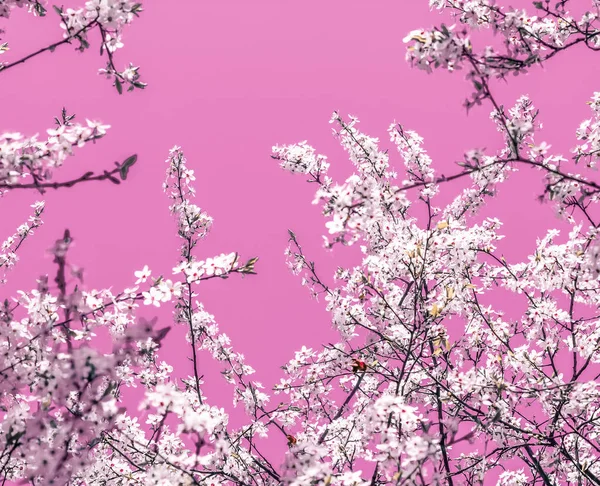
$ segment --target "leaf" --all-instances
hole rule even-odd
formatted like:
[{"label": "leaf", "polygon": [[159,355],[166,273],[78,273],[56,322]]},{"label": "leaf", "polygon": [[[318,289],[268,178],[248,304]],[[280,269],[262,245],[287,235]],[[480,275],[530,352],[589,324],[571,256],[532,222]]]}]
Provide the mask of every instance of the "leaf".
[{"label": "leaf", "polygon": [[115,78],[115,86],[119,94],[121,95],[123,91],[122,84],[119,78]]},{"label": "leaf", "polygon": [[106,171],[104,171],[104,177],[112,182],[117,185],[121,183],[122,182],[118,179],[114,177],[109,173]]},{"label": "leaf", "polygon": [[134,165],[137,160],[137,154],[133,154],[133,155],[129,157],[122,163],[128,167],[132,167],[130,166]]},{"label": "leaf", "polygon": [[56,13],[60,16],[62,17],[63,13],[63,12],[62,8],[55,5],[53,5],[53,8]]},{"label": "leaf", "polygon": [[152,338],[160,347],[161,342],[166,336],[169,332],[171,328],[172,327],[166,327],[157,331],[156,335]]},{"label": "leaf", "polygon": [[239,270],[243,273],[248,273],[255,274],[254,267],[259,258],[258,257],[254,257],[247,261],[247,263]]},{"label": "leaf", "polygon": [[126,159],[120,167],[120,176],[122,180],[126,180],[127,178],[128,172],[131,166],[132,166],[136,163],[137,159],[137,154],[134,154]]},{"label": "leaf", "polygon": [[96,437],[90,441],[88,445],[89,448],[93,448],[94,447],[99,443],[103,440],[102,439],[98,437]]},{"label": "leaf", "polygon": [[40,3],[36,3],[34,8],[36,13],[41,17],[43,17],[45,16],[47,11],[45,7]]}]

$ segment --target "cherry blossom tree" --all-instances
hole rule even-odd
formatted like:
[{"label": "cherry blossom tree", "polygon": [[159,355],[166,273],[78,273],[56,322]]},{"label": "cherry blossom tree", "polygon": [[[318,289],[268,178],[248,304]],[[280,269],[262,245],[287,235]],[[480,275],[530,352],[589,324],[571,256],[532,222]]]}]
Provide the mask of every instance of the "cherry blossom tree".
[{"label": "cherry blossom tree", "polygon": [[[504,148],[491,156],[478,149],[468,151],[454,176],[437,176],[419,134],[393,122],[387,133],[404,162],[402,182],[379,140],[359,132],[357,118],[333,114],[334,132],[357,171],[342,184],[327,176],[329,162],[306,143],[274,147],[273,155],[287,171],[303,174],[318,187],[313,204],[322,203],[328,231],[324,246],[359,244],[364,258],[353,268],[338,268],[332,284],[327,284],[290,231],[289,265],[315,297],[323,295],[341,341],[322,350],[302,349],[288,365],[278,391],[288,394],[296,430],[283,472],[291,484],[499,484],[600,484],[598,429],[599,398],[598,279],[597,213],[593,211],[600,185],[590,174],[598,158],[600,92],[591,95],[592,116],[580,125],[570,160],[550,151],[550,144],[536,139],[540,115],[529,98],[522,95],[509,110],[493,95],[493,81],[524,72],[579,44],[596,51],[600,45],[597,1],[577,21],[567,11],[568,2],[534,2],[537,16],[484,1],[432,1],[430,6],[451,12],[462,25],[412,31],[406,38],[408,62],[430,73],[435,69],[464,70],[475,91],[465,104],[468,110],[487,101],[492,106],[491,118],[504,138]],[[527,261],[511,264],[496,252],[496,242],[502,238],[500,221],[489,216],[476,224],[472,218],[511,173],[523,165],[539,169],[546,185],[543,196],[572,227],[566,241],[560,243],[557,229],[540,238]],[[522,296],[528,308],[517,320],[488,296],[502,289]],[[472,183],[445,208],[434,206],[440,184],[468,176]],[[492,30],[501,41],[501,49],[489,46],[477,53],[469,34],[484,27]],[[416,217],[420,204],[426,211],[425,221]]]},{"label": "cherry blossom tree", "polygon": [[[329,162],[306,142],[274,147],[272,156],[285,170],[302,175],[317,188],[313,203],[324,205],[327,250],[358,243],[363,255],[354,267],[337,269],[330,283],[304,251],[295,233],[289,231],[288,265],[315,298],[322,295],[340,340],[316,350],[301,345],[285,367],[281,382],[268,388],[252,378],[254,371],[198,298],[197,286],[202,281],[254,274],[257,257],[243,260],[237,252],[199,259],[196,248],[212,227],[212,218],[194,203],[194,173],[179,146],[169,152],[164,186],[181,243],[180,256],[170,275],[154,275],[147,266],[132,273],[132,286],[122,291],[84,289],[68,257],[72,236],[67,229],[51,249],[57,271],[52,283],[47,275],[38,279],[37,288],[6,300],[0,310],[0,390],[3,408],[0,430],[0,477],[5,481],[42,485],[264,485],[361,485],[600,484],[600,407],[599,246],[595,207],[600,188],[592,173],[600,151],[600,93],[590,93],[591,116],[577,129],[571,159],[551,153],[549,143],[539,140],[540,114],[529,97],[519,97],[508,110],[493,93],[495,80],[524,72],[579,44],[596,51],[600,45],[598,1],[576,21],[568,12],[569,1],[534,3],[536,17],[486,0],[433,2],[431,6],[454,15],[460,25],[413,31],[406,36],[408,62],[429,72],[439,68],[464,71],[474,90],[465,107],[487,104],[504,144],[494,155],[477,148],[467,151],[455,175],[438,177],[420,135],[395,122],[388,127],[389,143],[398,153],[399,165],[380,141],[359,131],[357,118],[334,113],[330,121],[356,172],[341,183],[328,176]],[[103,137],[107,127],[95,121],[79,126],[65,110],[44,143],[13,134],[2,135],[0,184],[4,190],[62,188],[92,180],[123,181],[136,159],[131,156],[112,170],[59,184],[50,179],[74,147]],[[509,264],[496,250],[503,223],[492,216],[474,220],[504,180],[523,166],[536,168],[545,182],[543,197],[572,228],[565,239],[555,229],[540,237],[528,260]],[[104,72],[112,78],[117,90],[138,88],[137,70],[117,72],[111,54],[121,46],[120,29],[142,10],[127,0],[88,0],[85,10],[58,10],[66,39],[25,59],[75,41],[86,50],[90,31],[98,29],[108,64]],[[242,404],[249,420],[237,429],[229,425],[229,412],[213,405],[203,390],[199,354],[211,355],[232,391],[234,405]],[[184,326],[191,363],[188,377],[179,379],[160,350],[172,326]],[[31,219],[3,244],[0,266],[10,268],[24,239],[40,225],[44,203],[35,203]],[[443,209],[435,205],[440,184],[468,178],[471,184]],[[526,303],[526,311],[516,319],[491,296],[502,291],[516,294]],[[164,325],[138,316],[141,306],[159,307],[173,304],[173,323]],[[502,44],[477,52],[469,34],[487,27]],[[0,13],[7,17],[13,7],[26,5],[39,16],[47,12],[39,2],[0,1]],[[275,462],[264,449],[265,438],[288,448],[282,464]],[[139,408],[125,405],[123,393],[132,386],[144,392]],[[111,352],[101,352],[96,333],[105,328],[111,337]]]}]

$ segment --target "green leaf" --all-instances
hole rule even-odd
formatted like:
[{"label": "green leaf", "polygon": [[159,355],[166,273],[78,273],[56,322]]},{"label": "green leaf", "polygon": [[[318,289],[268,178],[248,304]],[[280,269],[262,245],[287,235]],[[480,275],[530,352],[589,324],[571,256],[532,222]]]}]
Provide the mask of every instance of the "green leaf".
[{"label": "green leaf", "polygon": [[126,180],[130,167],[134,165],[136,163],[137,159],[137,154],[134,154],[126,159],[120,167],[120,176],[122,180]]},{"label": "green leaf", "polygon": [[62,8],[55,5],[53,5],[53,8],[58,15],[62,17],[63,12]]},{"label": "green leaf", "polygon": [[115,81],[115,85],[118,92],[121,95],[123,91],[123,89],[121,81],[116,76]]},{"label": "green leaf", "polygon": [[136,163],[137,159],[137,154],[134,154],[126,159],[123,163],[123,165],[125,165],[128,167],[130,167]]}]

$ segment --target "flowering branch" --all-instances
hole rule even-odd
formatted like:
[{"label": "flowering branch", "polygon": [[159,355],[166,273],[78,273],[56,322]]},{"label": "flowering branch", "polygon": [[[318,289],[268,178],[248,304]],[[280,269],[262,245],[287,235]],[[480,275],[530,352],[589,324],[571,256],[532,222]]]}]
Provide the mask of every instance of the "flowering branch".
[{"label": "flowering branch", "polygon": [[[123,47],[122,38],[122,29],[142,12],[142,4],[128,0],[116,2],[107,2],[103,0],[87,0],[84,8],[74,9],[54,6],[54,10],[59,16],[61,21],[60,25],[65,31],[63,40],[55,42],[45,47],[39,49],[15,61],[0,64],[0,73],[21,64],[46,52],[53,52],[59,47],[66,44],[71,44],[75,41],[79,42],[78,50],[82,52],[89,48],[88,34],[95,29],[99,31],[101,38],[100,56],[107,55],[107,65],[105,69],[100,69],[100,73],[113,80],[117,91],[122,94],[124,85],[130,91],[146,88],[146,84],[140,81],[139,68],[131,64],[121,71],[116,68],[114,58],[114,52],[118,49]],[[20,5],[27,3],[39,13],[45,14],[45,9],[40,10],[41,4],[37,2],[23,2],[15,0],[10,1],[6,0],[4,16],[8,17],[11,9],[15,4]],[[0,54],[4,53],[9,50],[8,44],[4,42]]]}]

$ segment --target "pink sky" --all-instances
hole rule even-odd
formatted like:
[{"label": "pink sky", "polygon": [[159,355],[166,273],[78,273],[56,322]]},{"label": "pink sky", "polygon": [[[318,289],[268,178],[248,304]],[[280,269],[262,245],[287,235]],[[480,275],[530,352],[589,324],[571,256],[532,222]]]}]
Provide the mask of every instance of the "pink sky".
[{"label": "pink sky", "polygon": [[[280,367],[303,345],[315,347],[336,339],[322,302],[314,302],[287,269],[283,256],[290,227],[327,280],[339,264],[360,264],[355,249],[326,254],[321,245],[325,227],[319,208],[311,205],[314,187],[278,168],[270,156],[272,145],[306,140],[329,157],[334,175],[347,176],[351,165],[331,135],[330,114],[334,110],[359,116],[364,132],[381,138],[383,147],[389,147],[386,129],[393,120],[420,133],[439,173],[456,173],[453,162],[462,158],[463,151],[476,147],[498,148],[502,140],[489,119],[489,107],[477,107],[467,116],[461,104],[471,90],[460,72],[428,75],[405,64],[403,37],[412,29],[440,24],[443,18],[428,9],[426,0],[361,2],[336,0],[204,2],[181,0],[174,2],[145,2],[146,12],[125,31],[125,48],[117,53],[117,62],[139,64],[147,90],[121,96],[96,70],[102,66],[96,41],[83,55],[66,46],[1,74],[0,129],[31,134],[48,129],[64,105],[81,119],[98,119],[112,126],[106,138],[77,152],[55,179],[62,180],[89,170],[102,170],[136,152],[140,160],[122,186],[93,183],[46,195],[45,224],[20,252],[22,261],[11,275],[2,299],[18,288],[33,289],[37,275],[55,271],[45,251],[67,226],[76,240],[70,261],[84,267],[87,289],[112,286],[115,291],[134,284],[133,272],[147,264],[155,275],[169,273],[178,255],[178,242],[162,188],[168,151],[174,145],[181,145],[197,178],[197,203],[215,218],[214,231],[196,250],[201,259],[223,252],[238,251],[244,259],[258,255],[257,276],[208,283],[199,290],[203,302],[268,387],[280,378]],[[597,87],[600,65],[582,47],[529,74],[495,86],[500,102],[511,106],[520,94],[528,93],[542,113],[544,139],[565,155],[575,141],[574,132],[580,121],[590,116],[586,102]],[[558,222],[551,207],[535,201],[541,189],[539,174],[528,169],[514,175],[483,213],[505,221],[503,251],[509,261],[531,254],[535,240]],[[11,50],[2,60],[12,60],[62,37],[55,13],[39,20],[19,11],[3,25]],[[4,199],[0,238],[7,236],[30,214],[28,205],[41,197],[31,192],[11,194]],[[182,376],[191,371],[180,332],[170,333],[166,356]],[[204,370],[212,400],[229,407],[231,392],[208,359]],[[438,206],[452,199],[462,185],[445,185]],[[170,310],[141,309],[148,318],[156,314],[168,325]]]}]

